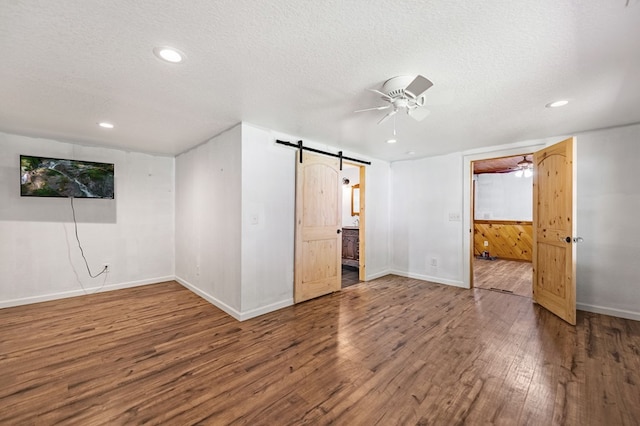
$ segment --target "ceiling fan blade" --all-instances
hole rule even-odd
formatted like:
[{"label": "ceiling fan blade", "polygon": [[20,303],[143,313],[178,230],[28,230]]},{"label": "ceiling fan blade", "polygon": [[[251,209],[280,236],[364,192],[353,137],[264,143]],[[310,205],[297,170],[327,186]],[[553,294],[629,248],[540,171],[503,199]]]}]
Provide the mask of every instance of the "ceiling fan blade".
[{"label": "ceiling fan blade", "polygon": [[384,100],[388,101],[392,101],[392,98],[386,94],[378,90],[374,89],[366,89],[368,90],[381,95]]},{"label": "ceiling fan blade", "polygon": [[408,110],[408,114],[417,121],[421,121],[425,119],[430,113],[431,112],[427,109],[419,107],[414,109]]},{"label": "ceiling fan blade", "polygon": [[418,75],[404,90],[407,94],[411,95],[414,99],[419,97],[428,89],[434,84],[431,81],[420,75]]},{"label": "ceiling fan blade", "polygon": [[391,107],[390,103],[389,105],[377,107],[363,109],[354,111],[355,112],[360,112],[376,110],[382,110],[387,109]]},{"label": "ceiling fan blade", "polygon": [[397,113],[397,110],[393,110],[384,116],[377,124],[381,124],[387,120],[387,119],[391,117]]}]

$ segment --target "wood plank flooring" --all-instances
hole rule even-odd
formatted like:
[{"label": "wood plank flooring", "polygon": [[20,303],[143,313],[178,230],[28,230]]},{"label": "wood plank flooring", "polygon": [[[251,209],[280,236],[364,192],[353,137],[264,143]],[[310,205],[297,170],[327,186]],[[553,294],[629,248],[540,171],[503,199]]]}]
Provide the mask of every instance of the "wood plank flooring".
[{"label": "wood plank flooring", "polygon": [[361,282],[359,279],[359,268],[346,265],[342,265],[341,288],[345,288],[350,286]]},{"label": "wood plank flooring", "polygon": [[0,425],[60,424],[85,425],[161,424],[166,425],[213,424],[287,425],[292,424],[383,425],[427,424],[634,425],[640,420],[640,322],[578,311],[578,325],[574,328],[532,303],[530,299],[484,290],[468,290],[394,276],[389,276],[240,323],[173,281],[172,282],[0,310]]},{"label": "wood plank flooring", "polygon": [[500,290],[520,296],[532,298],[532,264],[529,262],[516,261],[501,259],[491,260],[479,259],[475,258],[473,263],[474,273],[474,287],[489,290]]}]

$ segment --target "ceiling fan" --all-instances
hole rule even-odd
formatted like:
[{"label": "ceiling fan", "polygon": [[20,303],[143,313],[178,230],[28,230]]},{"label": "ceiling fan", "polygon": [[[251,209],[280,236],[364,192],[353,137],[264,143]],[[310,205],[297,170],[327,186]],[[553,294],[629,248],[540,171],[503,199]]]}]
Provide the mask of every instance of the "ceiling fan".
[{"label": "ceiling fan", "polygon": [[391,78],[383,83],[382,90],[372,89],[367,89],[382,96],[380,97],[389,104],[377,107],[362,109],[354,112],[360,112],[376,110],[385,110],[390,109],[390,111],[378,121],[378,125],[382,123],[399,112],[398,111],[405,108],[407,114],[416,120],[421,121],[429,115],[430,111],[424,108],[425,99],[424,94],[433,84],[431,81],[421,75],[417,75],[414,79],[412,76],[399,76]]}]

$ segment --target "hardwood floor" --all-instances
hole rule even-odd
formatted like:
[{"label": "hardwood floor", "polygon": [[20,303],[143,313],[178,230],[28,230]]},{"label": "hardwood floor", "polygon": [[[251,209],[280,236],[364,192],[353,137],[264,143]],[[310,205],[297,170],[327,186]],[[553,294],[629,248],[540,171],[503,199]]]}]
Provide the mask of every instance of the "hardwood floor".
[{"label": "hardwood floor", "polygon": [[359,268],[346,265],[342,265],[341,288],[345,288],[350,286],[361,282],[359,279]]},{"label": "hardwood floor", "polygon": [[498,259],[494,260],[474,259],[473,267],[474,269],[474,287],[489,290],[500,291],[530,298],[532,297],[532,264],[527,262]]},{"label": "hardwood floor", "polygon": [[240,323],[174,282],[153,285],[0,310],[0,425],[56,424],[102,425],[141,424],[245,424],[258,425],[317,424],[363,425],[430,424],[633,425],[640,420],[640,322],[578,311],[578,326],[570,326],[527,299],[490,291],[461,289],[392,275]]}]

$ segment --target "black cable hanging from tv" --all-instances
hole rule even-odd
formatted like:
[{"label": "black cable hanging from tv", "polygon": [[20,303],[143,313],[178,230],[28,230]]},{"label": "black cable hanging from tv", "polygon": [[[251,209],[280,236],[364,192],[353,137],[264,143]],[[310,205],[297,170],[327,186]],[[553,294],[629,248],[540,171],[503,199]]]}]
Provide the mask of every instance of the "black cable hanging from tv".
[{"label": "black cable hanging from tv", "polygon": [[[69,199],[70,199],[72,214],[74,225],[75,235],[81,255],[83,259],[88,273],[91,278],[96,278],[103,274],[107,273],[108,267],[106,266],[98,273],[94,275],[91,271],[84,253],[84,251],[79,238],[77,222],[75,213],[74,202],[73,204],[74,197],[70,195]],[[84,291],[84,286],[83,289]]]},{"label": "black cable hanging from tv", "polygon": [[297,144],[292,143],[287,141],[277,140],[276,139],[276,143],[288,146],[297,148],[300,152],[299,160],[301,164],[303,161],[302,151],[304,150],[313,152],[333,157],[340,158],[340,170],[342,170],[342,161],[344,160],[351,161],[367,165],[371,165],[371,162],[350,157],[344,156],[340,150],[337,154],[309,147],[303,145],[303,141],[299,140]]}]

